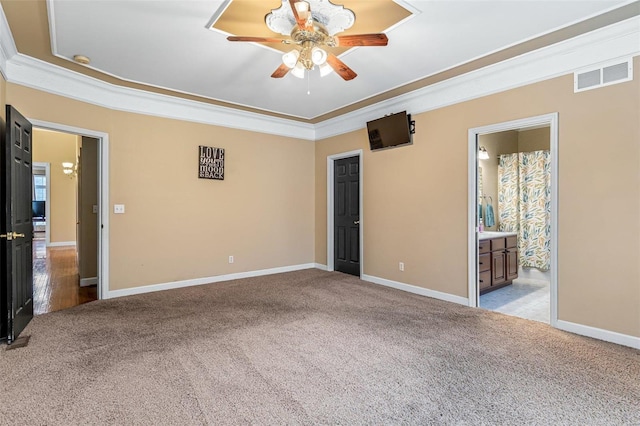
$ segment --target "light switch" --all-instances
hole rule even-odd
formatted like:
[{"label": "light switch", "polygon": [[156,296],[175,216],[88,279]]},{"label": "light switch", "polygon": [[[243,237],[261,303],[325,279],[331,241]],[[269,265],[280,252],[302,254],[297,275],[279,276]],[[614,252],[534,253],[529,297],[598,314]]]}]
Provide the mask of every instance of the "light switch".
[{"label": "light switch", "polygon": [[93,205],[92,207],[92,211],[94,214],[98,213],[98,205]]},{"label": "light switch", "polygon": [[125,212],[125,205],[123,204],[115,204],[114,207],[114,214],[124,214]]}]

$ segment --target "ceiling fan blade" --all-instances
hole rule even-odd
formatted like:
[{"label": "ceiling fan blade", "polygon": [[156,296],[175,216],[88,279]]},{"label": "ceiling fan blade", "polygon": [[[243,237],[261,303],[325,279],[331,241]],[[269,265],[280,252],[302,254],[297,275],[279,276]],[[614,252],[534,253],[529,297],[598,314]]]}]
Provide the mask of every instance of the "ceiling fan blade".
[{"label": "ceiling fan blade", "polygon": [[342,47],[365,46],[385,46],[388,44],[388,40],[387,36],[383,32],[378,34],[363,34],[353,35],[335,36],[334,39],[337,46]]},{"label": "ceiling fan blade", "polygon": [[290,70],[291,69],[284,64],[281,64],[273,73],[271,76],[273,78],[281,78],[285,76]]},{"label": "ceiling fan blade", "polygon": [[276,38],[259,37],[245,36],[228,36],[227,39],[229,41],[252,42],[261,43],[277,43],[290,44],[291,40]]},{"label": "ceiling fan blade", "polygon": [[[296,3],[303,2],[303,0],[289,0],[290,5],[293,13],[293,15],[299,27],[299,28],[303,29],[306,27],[306,23],[307,21],[306,17],[300,15],[295,5]],[[310,10],[309,13],[310,15]]]},{"label": "ceiling fan blade", "polygon": [[333,54],[329,53],[327,58],[327,62],[336,73],[342,77],[346,81],[354,79],[357,75],[357,74]]}]

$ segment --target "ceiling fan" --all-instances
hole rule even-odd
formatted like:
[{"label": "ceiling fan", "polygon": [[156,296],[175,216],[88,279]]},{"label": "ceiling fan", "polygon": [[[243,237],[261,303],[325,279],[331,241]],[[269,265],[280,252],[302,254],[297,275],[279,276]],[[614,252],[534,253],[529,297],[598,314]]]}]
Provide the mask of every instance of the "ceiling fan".
[{"label": "ceiling fan", "polygon": [[[332,53],[326,51],[323,47],[386,46],[388,42],[388,38],[384,33],[337,36],[333,34],[343,30],[345,25],[336,27],[330,25],[329,19],[325,16],[311,11],[310,3],[303,0],[289,0],[289,2],[295,23],[288,22],[288,26],[292,26],[289,38],[252,37],[248,36],[230,36],[226,38],[230,41],[292,44],[296,47],[283,55],[283,62],[270,77],[277,78],[282,78],[290,71],[296,77],[303,78],[306,70],[312,70],[315,66],[319,66],[321,76],[328,74],[333,70],[345,80],[352,80],[358,75]],[[355,19],[353,12],[338,5],[347,15],[341,16],[342,20],[350,13],[350,23],[346,24],[349,28]],[[266,23],[270,28],[275,29],[269,23],[268,18]],[[326,29],[331,26],[331,30]]]}]

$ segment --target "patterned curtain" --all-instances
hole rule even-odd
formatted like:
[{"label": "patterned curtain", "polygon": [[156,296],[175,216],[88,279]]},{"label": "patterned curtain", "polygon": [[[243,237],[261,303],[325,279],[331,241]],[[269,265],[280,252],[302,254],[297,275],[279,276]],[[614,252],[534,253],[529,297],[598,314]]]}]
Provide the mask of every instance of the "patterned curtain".
[{"label": "patterned curtain", "polygon": [[519,154],[520,206],[519,219],[520,223],[519,242],[519,254],[521,266],[539,268],[546,271],[550,268],[550,217],[551,213],[550,204],[550,151],[536,151]]},{"label": "patterned curtain", "polygon": [[519,259],[521,267],[534,267],[547,271],[550,266],[550,151],[536,151],[535,152],[501,155],[498,170],[498,188],[499,194],[498,201],[500,222],[499,231],[518,232],[518,241]]},{"label": "patterned curtain", "polygon": [[519,192],[518,153],[512,154],[500,155],[499,159],[498,174],[498,209],[499,211],[498,230],[506,232],[519,232]]}]

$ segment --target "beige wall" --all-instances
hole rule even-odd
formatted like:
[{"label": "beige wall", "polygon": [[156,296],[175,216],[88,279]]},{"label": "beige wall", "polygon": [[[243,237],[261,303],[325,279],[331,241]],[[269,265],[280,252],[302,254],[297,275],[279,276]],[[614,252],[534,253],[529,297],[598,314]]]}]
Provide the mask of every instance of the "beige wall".
[{"label": "beige wall", "polygon": [[[553,112],[559,112],[559,279],[558,319],[640,337],[640,220],[640,122],[640,61],[636,57],[634,81],[574,94],[572,75],[566,76],[416,115],[416,133],[413,145],[374,153],[369,151],[365,129],[316,142],[316,262],[326,265],[326,156],[355,149],[364,149],[363,180],[364,273],[460,296],[467,297],[467,163],[468,129]],[[398,271],[398,261],[405,261],[405,272]]]},{"label": "beige wall", "polygon": [[[51,215],[47,219],[50,223],[50,243],[76,243],[76,209],[77,181],[75,177],[69,177],[63,173],[62,162],[76,162],[76,146],[79,137],[67,133],[55,132],[35,129],[33,133],[33,162],[50,163],[50,200],[48,200]],[[19,110],[19,106],[13,105]]]},{"label": "beige wall", "polygon": [[542,150],[550,150],[550,129],[546,127],[520,131],[518,133],[518,152],[530,152]]},{"label": "beige wall", "polygon": [[483,180],[483,190],[485,195],[491,197],[492,204],[494,209],[495,225],[491,227],[486,227],[487,231],[497,230],[499,222],[498,189],[498,168],[499,156],[503,154],[517,152],[518,150],[518,131],[505,131],[479,136],[479,146],[484,146],[489,154],[490,158],[486,160],[479,160],[478,165],[482,168]]},{"label": "beige wall", "polygon": [[490,197],[494,209],[495,223],[494,227],[486,227],[486,231],[498,230],[499,220],[498,189],[498,172],[499,156],[503,154],[508,154],[518,152],[530,152],[540,150],[550,150],[550,127],[528,130],[498,132],[479,136],[479,146],[484,146],[488,151],[490,158],[486,160],[479,160],[479,165],[482,169],[484,194]]},{"label": "beige wall", "polygon": [[[115,290],[153,284],[310,263],[314,261],[314,181],[313,166],[314,146],[312,142],[220,127],[115,111],[8,83],[7,97],[26,117],[109,133],[110,179],[109,183],[110,213],[110,289]],[[225,181],[197,179],[198,145],[226,148]],[[112,214],[115,203],[125,204],[126,214]],[[235,256],[235,264],[228,264],[229,255]]]},{"label": "beige wall", "polygon": [[80,164],[78,176],[78,215],[79,219],[78,236],[78,247],[79,273],[81,279],[96,278],[98,274],[98,215],[92,208],[98,205],[98,140],[90,137],[82,137],[80,153]]},{"label": "beige wall", "polygon": [[[636,57],[634,81],[574,94],[570,75],[416,115],[417,132],[412,146],[370,153],[364,129],[311,144],[306,141],[113,111],[8,83],[5,98],[28,117],[106,132],[110,134],[110,203],[125,203],[127,214],[110,216],[111,290],[164,282],[312,262],[326,264],[326,156],[359,148],[364,150],[363,186],[364,270],[368,274],[465,297],[467,293],[467,133],[469,128],[559,111],[559,319],[640,337],[640,219],[640,125],[637,118],[640,113],[640,62]],[[196,179],[197,146],[201,144],[227,148],[226,179],[223,183]],[[236,264],[228,265],[227,255],[236,255]],[[398,272],[398,261],[405,262],[406,272]],[[315,174],[309,173],[315,161]]]}]

